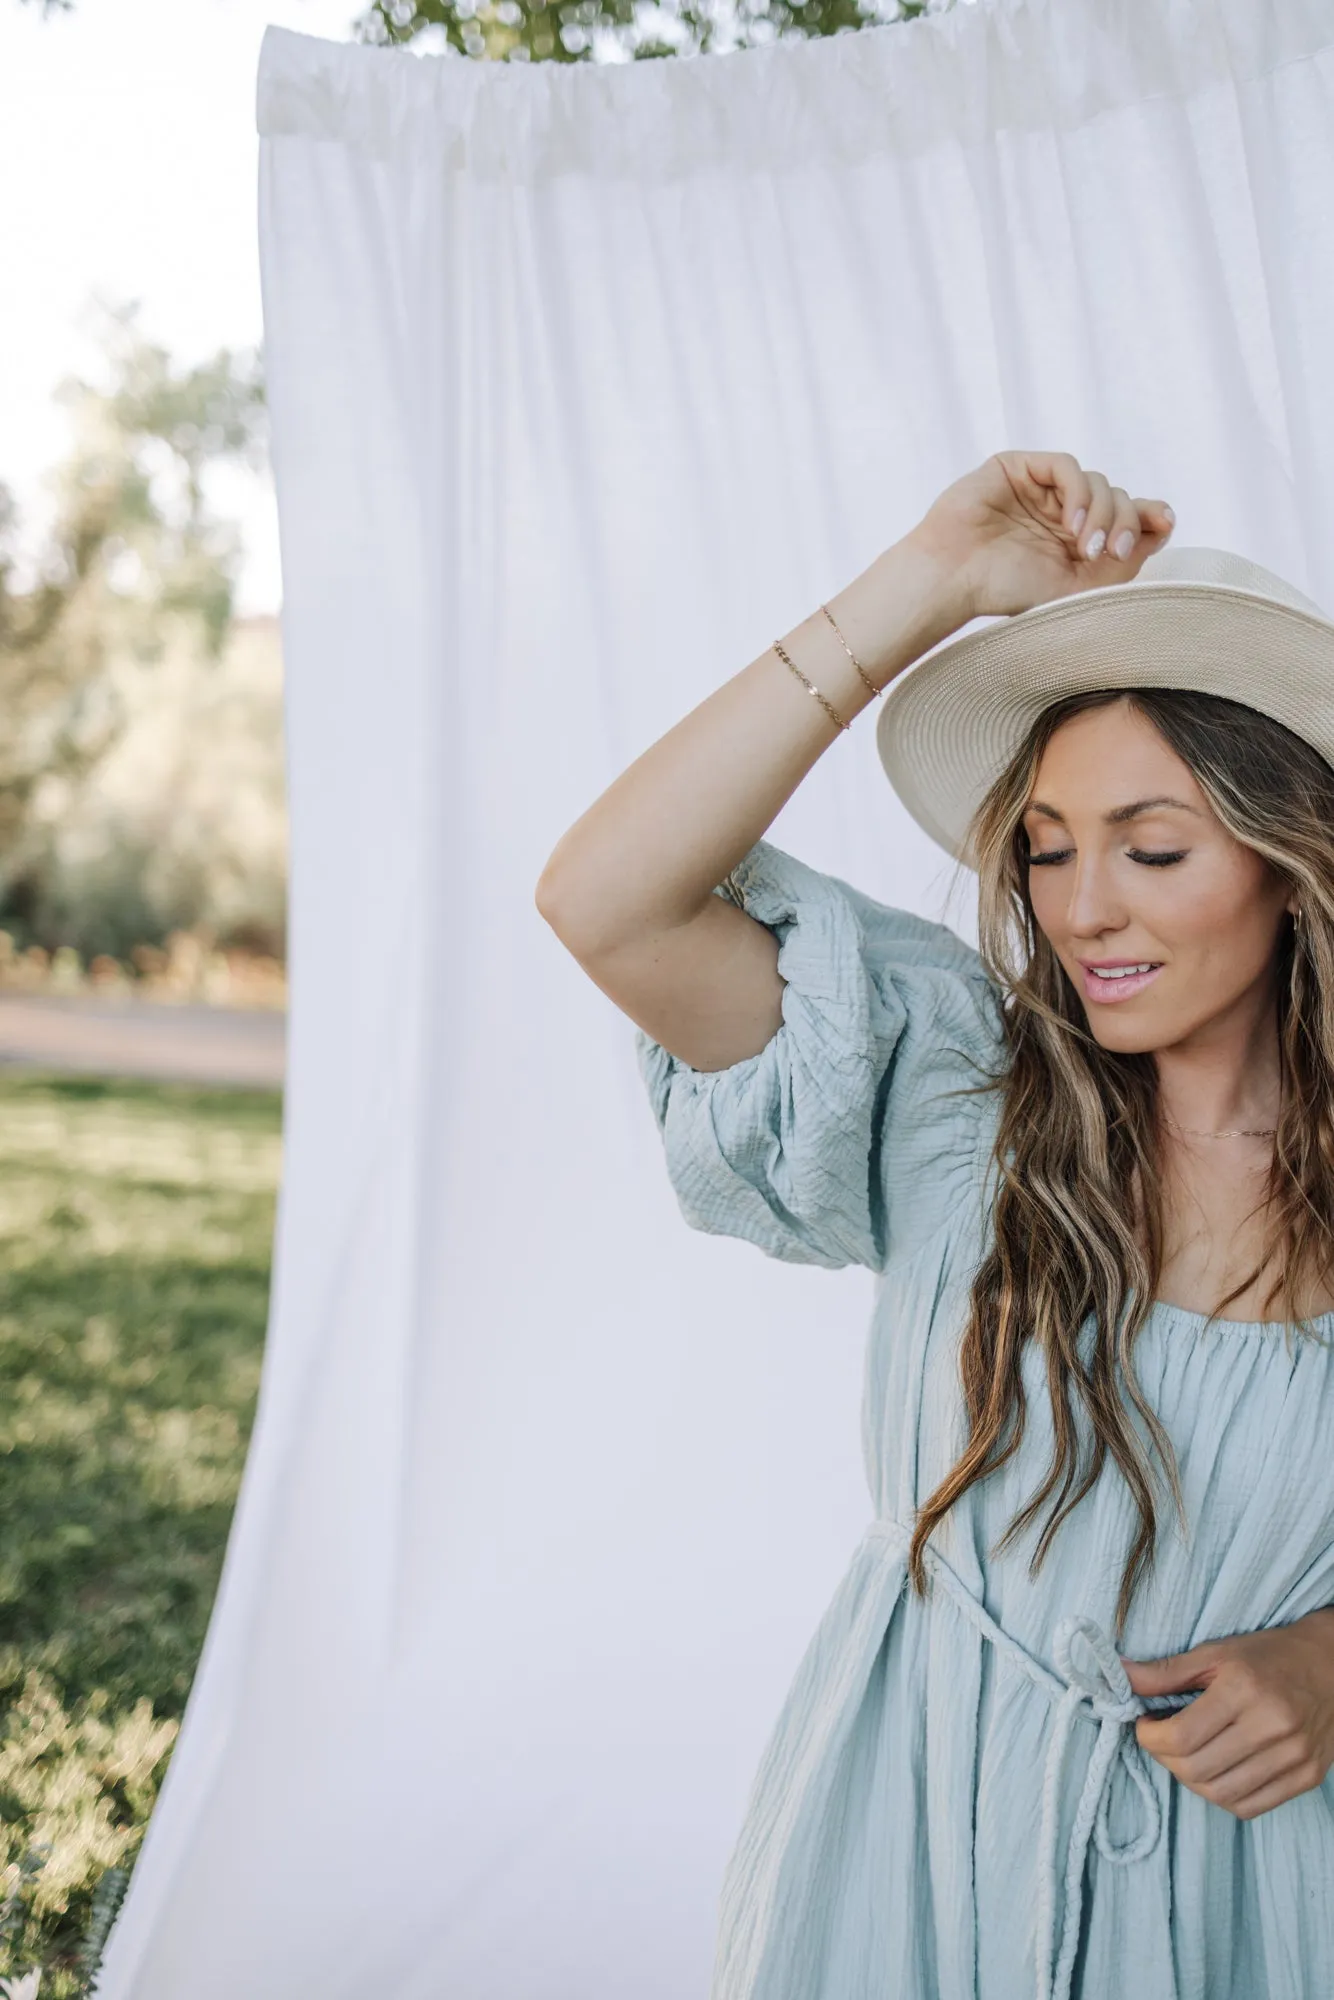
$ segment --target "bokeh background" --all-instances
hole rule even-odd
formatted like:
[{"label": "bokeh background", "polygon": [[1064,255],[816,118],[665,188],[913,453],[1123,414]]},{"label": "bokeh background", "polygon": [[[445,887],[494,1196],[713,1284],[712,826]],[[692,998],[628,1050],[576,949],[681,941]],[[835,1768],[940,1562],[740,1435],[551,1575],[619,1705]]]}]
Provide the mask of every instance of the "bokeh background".
[{"label": "bokeh background", "polygon": [[[286,982],[286,853],[279,549],[268,467],[256,229],[255,73],[264,26],[403,46],[410,57],[475,61],[714,60],[777,37],[842,34],[943,9],[921,0],[379,0],[359,13],[353,0],[0,0],[0,275],[0,1036],[0,1996],[65,2000],[95,1991],[99,1959],[169,1760],[216,1588],[258,1390],[281,1154]],[[375,908],[347,908],[346,962],[383,950]]]}]

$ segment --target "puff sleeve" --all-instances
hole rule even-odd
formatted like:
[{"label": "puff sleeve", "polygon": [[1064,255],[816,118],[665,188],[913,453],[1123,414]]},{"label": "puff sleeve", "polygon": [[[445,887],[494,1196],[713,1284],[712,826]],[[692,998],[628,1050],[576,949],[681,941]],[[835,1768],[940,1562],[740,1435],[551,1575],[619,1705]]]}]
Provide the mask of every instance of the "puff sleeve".
[{"label": "puff sleeve", "polygon": [[636,1054],[664,1145],[668,1174],[687,1224],[698,1230],[744,1238],[778,1260],[837,1268],[856,1263],[880,1272],[908,1238],[959,1199],[976,1160],[979,1098],[952,1095],[996,1073],[1002,1054],[998,997],[976,952],[947,927],[886,906],[761,839],[718,889],[777,934],[783,1022],[762,1051],[720,1071],[697,1071],[636,1028]]}]

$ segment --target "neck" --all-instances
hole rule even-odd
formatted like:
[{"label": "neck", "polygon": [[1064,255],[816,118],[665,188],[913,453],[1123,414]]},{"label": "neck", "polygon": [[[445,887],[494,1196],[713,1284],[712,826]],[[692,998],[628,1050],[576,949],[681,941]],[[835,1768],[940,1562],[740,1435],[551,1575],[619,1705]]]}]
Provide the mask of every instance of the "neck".
[{"label": "neck", "polygon": [[1277,1125],[1281,1087],[1281,1072],[1276,1015],[1272,999],[1266,997],[1264,1005],[1232,1010],[1209,1023],[1182,1042],[1155,1052],[1160,1106],[1166,1116],[1177,1125],[1197,1132],[1271,1129]]}]

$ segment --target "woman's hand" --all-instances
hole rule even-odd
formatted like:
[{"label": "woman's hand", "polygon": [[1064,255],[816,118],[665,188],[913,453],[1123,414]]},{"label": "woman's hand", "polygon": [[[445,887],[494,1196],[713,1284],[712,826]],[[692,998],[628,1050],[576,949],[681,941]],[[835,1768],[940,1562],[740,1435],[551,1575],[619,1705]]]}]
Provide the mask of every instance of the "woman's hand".
[{"label": "woman's hand", "polygon": [[1139,1719],[1135,1729],[1140,1745],[1186,1787],[1243,1819],[1250,1819],[1321,1784],[1334,1762],[1334,1609],[1323,1608],[1284,1626],[1210,1642],[1165,1659],[1141,1662],[1122,1660],[1134,1691],[1141,1696],[1204,1688],[1195,1701],[1171,1715]]},{"label": "woman's hand", "polygon": [[946,565],[966,592],[971,617],[1017,613],[1054,599],[1133,578],[1148,556],[1165,544],[1174,523],[1173,511],[1162,500],[1134,499],[1098,471],[1085,469],[1070,453],[1007,451],[994,455],[942,491],[910,536]]}]

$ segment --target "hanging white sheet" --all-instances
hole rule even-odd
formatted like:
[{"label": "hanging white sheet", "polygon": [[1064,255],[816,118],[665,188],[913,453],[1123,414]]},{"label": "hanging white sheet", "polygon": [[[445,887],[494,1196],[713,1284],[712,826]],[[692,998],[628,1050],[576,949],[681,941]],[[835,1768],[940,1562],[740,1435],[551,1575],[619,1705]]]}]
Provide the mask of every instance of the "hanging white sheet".
[{"label": "hanging white sheet", "polygon": [[[178,1750],[98,1990],[117,2000],[704,2000],[718,1880],[759,1752],[798,1656],[865,1520],[856,1405],[868,1275],[770,1264],[747,1245],[689,1233],[678,1215],[634,1059],[632,1027],[568,957],[533,907],[534,882],[560,833],[643,748],[907,530],[943,486],[998,448],[1067,448],[1134,492],[1172,498],[1179,543],[1232,545],[1334,602],[1334,0],[986,0],[908,25],[706,59],[611,66],[489,65],[330,43],[271,28],[259,70],[262,264],[282,543],[293,894],[290,1076],[272,1317],[258,1421],[217,1608]],[[824,758],[770,830],[777,844],[887,900],[970,925],[969,901],[887,791],[868,714]]]}]

